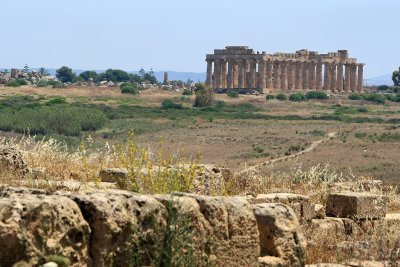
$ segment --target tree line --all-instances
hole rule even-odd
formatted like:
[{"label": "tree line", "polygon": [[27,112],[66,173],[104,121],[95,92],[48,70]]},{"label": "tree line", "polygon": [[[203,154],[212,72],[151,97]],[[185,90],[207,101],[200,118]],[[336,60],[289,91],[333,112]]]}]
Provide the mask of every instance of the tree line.
[{"label": "tree line", "polygon": [[78,82],[91,81],[97,83],[102,81],[113,82],[126,82],[137,83],[148,82],[152,84],[157,84],[158,82],[152,70],[147,73],[144,69],[140,69],[139,74],[132,74],[122,70],[116,69],[108,69],[104,72],[98,73],[95,71],[84,71],[78,75],[74,73],[72,69],[66,66],[64,66],[56,70],[56,75],[57,79],[64,83],[71,83]]}]

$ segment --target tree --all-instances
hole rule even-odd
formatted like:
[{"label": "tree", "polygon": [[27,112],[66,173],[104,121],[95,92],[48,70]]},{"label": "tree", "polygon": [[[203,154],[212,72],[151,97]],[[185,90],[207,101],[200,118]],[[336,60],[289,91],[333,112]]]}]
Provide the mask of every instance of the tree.
[{"label": "tree", "polygon": [[131,80],[131,75],[126,72],[122,70],[115,69],[107,69],[105,72],[100,74],[100,80],[103,80],[115,82],[126,82],[130,80]]},{"label": "tree", "polygon": [[79,77],[80,77],[85,81],[89,81],[89,79],[93,79],[94,82],[98,82],[99,80],[99,74],[97,72],[93,71],[85,71],[81,73],[80,72]]},{"label": "tree", "polygon": [[29,67],[26,63],[23,69],[23,72],[28,73],[29,71]]},{"label": "tree", "polygon": [[393,83],[394,81],[394,86],[400,86],[400,68],[399,66],[399,70],[394,71],[392,77]]},{"label": "tree", "polygon": [[72,69],[65,66],[64,66],[59,69],[56,70],[56,76],[60,81],[64,83],[71,82],[73,81],[76,76],[76,74],[72,72]]},{"label": "tree", "polygon": [[42,76],[48,76],[49,74],[49,72],[43,67],[42,66],[39,70],[39,74]]}]

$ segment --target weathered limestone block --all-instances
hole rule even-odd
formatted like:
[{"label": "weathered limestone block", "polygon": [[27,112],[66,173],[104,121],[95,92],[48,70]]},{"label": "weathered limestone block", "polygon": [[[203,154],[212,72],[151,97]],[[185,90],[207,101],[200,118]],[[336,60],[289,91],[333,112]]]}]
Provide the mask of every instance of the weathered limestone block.
[{"label": "weathered limestone block", "polygon": [[245,197],[214,197],[191,194],[176,193],[174,196],[161,196],[157,198],[167,206],[172,202],[174,206],[178,206],[181,216],[191,218],[193,229],[196,229],[192,234],[196,266],[237,266],[257,266],[260,248],[259,243],[260,242],[256,219],[254,215],[252,206]]},{"label": "weathered limestone block", "polygon": [[268,194],[261,194],[256,197],[255,203],[281,203],[289,205],[294,211],[299,220],[304,221],[308,221],[315,218],[315,209],[314,204],[310,203],[308,196],[290,193],[272,193]]},{"label": "weathered limestone block", "polygon": [[167,212],[164,206],[153,198],[148,196],[135,194],[126,191],[110,190],[108,191],[99,191],[95,192],[83,191],[75,193],[65,193],[69,198],[76,202],[79,206],[85,219],[89,224],[92,230],[90,249],[90,254],[93,258],[93,266],[99,267],[106,266],[128,266],[134,260],[145,266],[154,265],[156,260],[160,258],[165,232]]},{"label": "weathered limestone block", "polygon": [[360,219],[373,218],[381,218],[385,216],[386,210],[387,198],[383,196],[379,195],[372,194],[366,193],[359,193],[351,192],[349,193],[331,193],[328,197],[326,209],[326,214],[329,216],[344,218],[356,218]]},{"label": "weathered limestone block", "polygon": [[325,218],[326,211],[325,206],[318,204],[316,204],[315,207],[315,215],[317,219],[321,219]]},{"label": "weathered limestone block", "polygon": [[60,196],[36,195],[28,193],[19,194],[12,190],[7,190],[7,197],[0,197],[0,266],[10,266],[19,261],[24,260],[28,262],[30,266],[35,266],[47,256],[52,255],[62,255],[71,261],[71,266],[86,266],[88,263],[89,255],[88,250],[90,229],[87,223],[84,219],[76,203],[65,197]]},{"label": "weathered limestone block", "polygon": [[99,176],[102,182],[106,182],[117,183],[120,188],[126,188],[126,187],[128,180],[128,171],[124,168],[105,168],[100,171]]},{"label": "weathered limestone block", "polygon": [[27,174],[29,171],[28,167],[22,156],[22,152],[17,149],[12,147],[6,146],[4,147],[0,147],[0,169],[3,171],[10,171],[19,173],[23,174]]},{"label": "weathered limestone block", "polygon": [[328,246],[332,246],[337,244],[337,242],[342,242],[346,240],[346,233],[344,223],[342,219],[336,218],[326,218],[324,219],[314,219],[307,224],[302,226],[302,228],[305,234],[309,239],[308,241],[310,246],[322,246],[320,245]]},{"label": "weathered limestone block", "polygon": [[[304,238],[300,232],[300,226],[297,218],[292,209],[285,205],[278,203],[264,203],[254,205],[254,212],[257,220],[258,228],[260,235],[260,255],[262,259],[261,261],[264,265],[260,266],[303,266],[304,254],[304,249],[306,245]],[[270,265],[266,264],[267,260],[271,261]],[[273,256],[279,259],[280,260],[273,260]],[[282,261],[284,265],[276,264]]]}]

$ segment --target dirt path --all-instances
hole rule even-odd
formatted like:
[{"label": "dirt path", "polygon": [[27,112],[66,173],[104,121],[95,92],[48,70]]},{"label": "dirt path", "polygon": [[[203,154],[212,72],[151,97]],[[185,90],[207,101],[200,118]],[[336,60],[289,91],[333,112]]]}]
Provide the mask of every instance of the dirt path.
[{"label": "dirt path", "polygon": [[265,166],[273,163],[282,161],[287,159],[296,157],[303,154],[307,153],[313,150],[321,144],[326,141],[335,136],[336,136],[337,132],[328,133],[328,135],[326,138],[316,141],[312,142],[310,146],[303,150],[297,153],[279,158],[274,159],[266,161],[245,169],[236,173],[235,175],[241,175],[247,172],[256,170],[257,169],[263,166]]}]

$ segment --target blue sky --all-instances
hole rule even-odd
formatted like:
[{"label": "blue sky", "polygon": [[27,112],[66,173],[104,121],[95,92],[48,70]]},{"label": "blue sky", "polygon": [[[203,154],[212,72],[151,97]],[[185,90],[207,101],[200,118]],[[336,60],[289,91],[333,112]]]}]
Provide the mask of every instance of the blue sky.
[{"label": "blue sky", "polygon": [[0,48],[0,66],[8,68],[15,67],[22,68],[24,64],[33,67],[57,68],[64,65],[77,69],[95,69],[118,68],[129,70],[147,69],[204,72],[206,67],[204,59],[206,53],[212,53],[214,48],[222,48],[228,45],[247,45],[259,51],[276,52],[292,52],[305,48],[323,53],[340,49],[348,49],[351,56],[367,64],[365,68],[365,77],[372,77],[391,72],[400,65],[400,38],[398,32],[400,24],[400,0],[279,0],[275,1],[259,0],[201,0],[196,1],[182,0],[66,0],[62,1],[48,0],[0,0],[1,35]]}]

